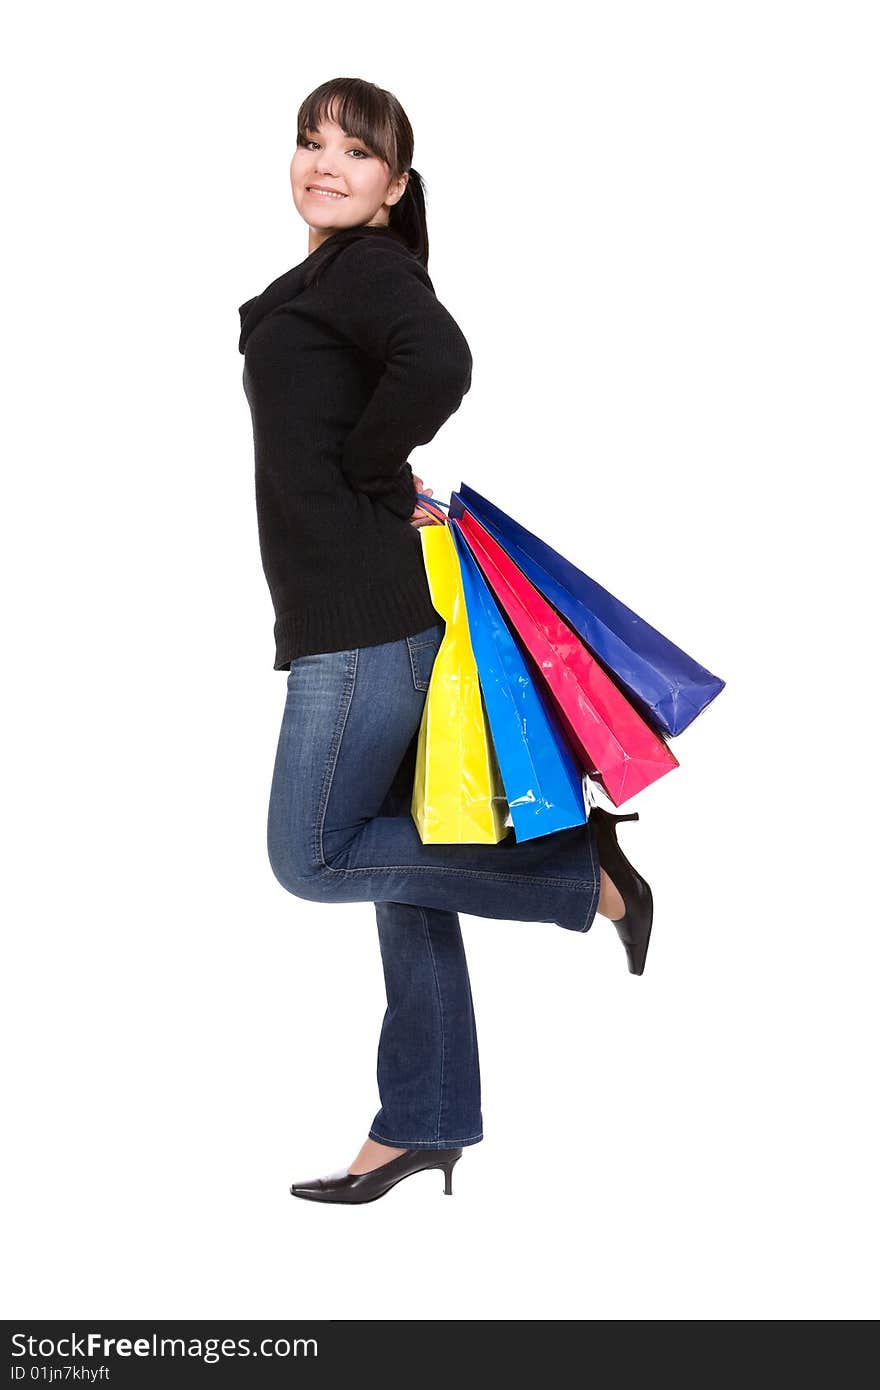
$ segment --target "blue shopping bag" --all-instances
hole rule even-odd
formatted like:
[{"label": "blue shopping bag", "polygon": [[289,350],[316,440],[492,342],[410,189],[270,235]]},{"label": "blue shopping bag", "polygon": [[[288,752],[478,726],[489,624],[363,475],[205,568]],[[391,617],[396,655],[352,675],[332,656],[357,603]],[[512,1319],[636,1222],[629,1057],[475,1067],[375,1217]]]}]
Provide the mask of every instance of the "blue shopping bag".
[{"label": "blue shopping bag", "polygon": [[672,736],[682,733],[725,686],[725,681],[705,668],[576,566],[463,482],[458,492],[451,495],[449,518],[461,517],[465,507],[502,547],[522,572],[581,637],[587,647],[643,717],[656,731]]},{"label": "blue shopping bag", "polygon": [[470,639],[479,677],[487,718],[517,842],[524,841],[587,822],[582,774],[554,718],[549,713],[521,653],[457,523],[449,521],[459,558]]}]

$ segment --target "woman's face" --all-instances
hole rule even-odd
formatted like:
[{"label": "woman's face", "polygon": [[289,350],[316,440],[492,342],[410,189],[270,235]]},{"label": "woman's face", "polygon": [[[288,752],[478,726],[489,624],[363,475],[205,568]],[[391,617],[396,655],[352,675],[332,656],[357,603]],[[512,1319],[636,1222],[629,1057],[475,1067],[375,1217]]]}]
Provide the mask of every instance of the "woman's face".
[{"label": "woman's face", "polygon": [[[291,188],[296,209],[311,228],[310,240],[316,245],[336,230],[362,225],[388,225],[390,207],[403,196],[408,176],[404,174],[399,181],[389,180],[389,167],[360,140],[346,135],[336,122],[326,122],[317,130],[306,130],[303,143],[298,143],[290,167]],[[311,190],[316,186],[343,195],[335,197]]]}]

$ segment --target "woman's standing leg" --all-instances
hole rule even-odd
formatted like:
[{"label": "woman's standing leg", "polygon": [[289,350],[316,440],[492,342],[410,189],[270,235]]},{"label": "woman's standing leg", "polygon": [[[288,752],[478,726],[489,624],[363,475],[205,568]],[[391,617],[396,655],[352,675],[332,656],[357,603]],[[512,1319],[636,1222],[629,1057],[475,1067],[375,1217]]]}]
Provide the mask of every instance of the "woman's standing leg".
[{"label": "woman's standing leg", "polygon": [[[420,1147],[452,1148],[478,1142],[482,1137],[481,1088],[476,1026],[467,961],[459,919],[455,912],[381,901],[375,907],[387,1002],[378,1048],[377,1077],[381,1106],[371,1124],[368,1140],[351,1171],[369,1170],[381,1156],[372,1151],[373,1143],[400,1149]],[[380,815],[405,815],[409,813],[418,741],[415,733],[380,810]]]},{"label": "woman's standing leg", "polygon": [[370,1126],[369,1138],[379,1143],[403,1149],[464,1147],[482,1140],[481,1094],[477,1034],[466,958],[458,916],[452,912],[395,903],[375,904],[387,1000],[378,1049],[377,1076],[381,1105]]}]

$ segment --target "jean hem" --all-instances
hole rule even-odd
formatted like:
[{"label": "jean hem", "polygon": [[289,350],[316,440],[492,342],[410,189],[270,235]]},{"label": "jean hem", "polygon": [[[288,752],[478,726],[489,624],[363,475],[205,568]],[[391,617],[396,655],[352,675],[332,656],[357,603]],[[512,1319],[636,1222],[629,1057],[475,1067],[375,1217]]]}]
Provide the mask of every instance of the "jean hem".
[{"label": "jean hem", "polygon": [[598,886],[592,900],[589,917],[585,925],[576,929],[579,933],[584,934],[590,931],[595,922],[598,912],[598,904],[600,893]]},{"label": "jean hem", "polygon": [[482,1132],[476,1135],[461,1139],[419,1141],[396,1139],[381,1135],[371,1128],[368,1132],[368,1137],[378,1142],[394,1147],[414,1149],[438,1150],[463,1147],[475,1144],[483,1139]]},{"label": "jean hem", "polygon": [[598,905],[601,894],[601,868],[596,837],[592,826],[587,822],[586,832],[593,873],[594,890],[592,896],[588,917],[585,925],[576,929],[582,934],[588,932],[593,925],[598,914]]}]

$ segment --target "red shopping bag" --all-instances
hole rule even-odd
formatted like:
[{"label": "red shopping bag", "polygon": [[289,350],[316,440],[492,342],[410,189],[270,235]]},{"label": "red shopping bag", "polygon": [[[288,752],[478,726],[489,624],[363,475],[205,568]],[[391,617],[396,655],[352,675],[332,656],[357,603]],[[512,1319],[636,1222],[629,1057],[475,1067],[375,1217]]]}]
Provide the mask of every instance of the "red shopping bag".
[{"label": "red shopping bag", "polygon": [[458,526],[487,581],[550,694],[561,723],[584,762],[587,773],[596,777],[614,804],[618,806],[680,764],[664,741],[650,728],[607,675],[572,628],[558,614],[493,538],[466,509],[460,519],[449,523]]}]

